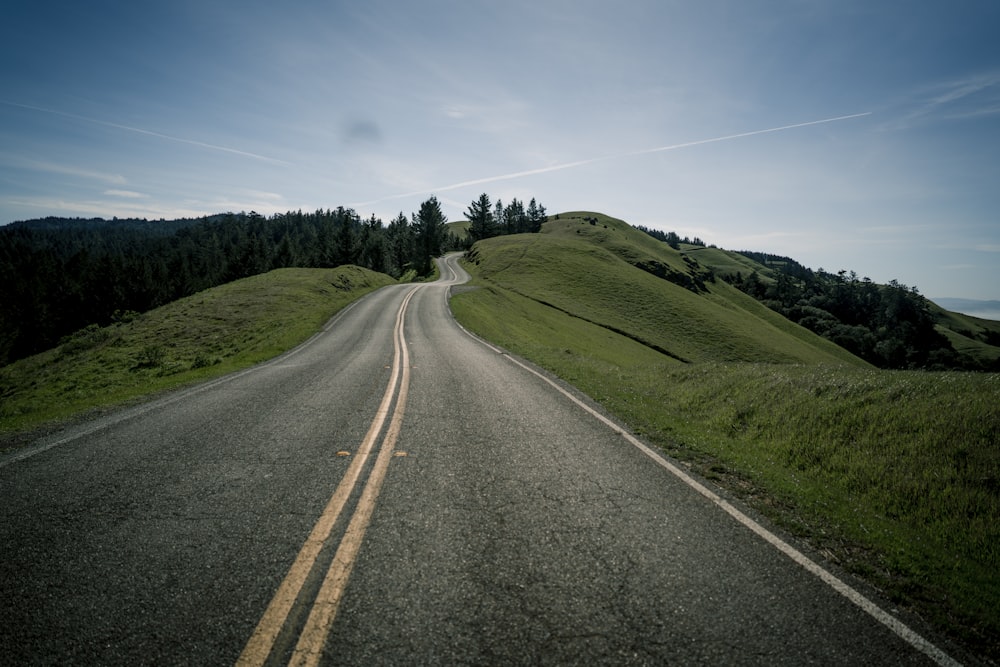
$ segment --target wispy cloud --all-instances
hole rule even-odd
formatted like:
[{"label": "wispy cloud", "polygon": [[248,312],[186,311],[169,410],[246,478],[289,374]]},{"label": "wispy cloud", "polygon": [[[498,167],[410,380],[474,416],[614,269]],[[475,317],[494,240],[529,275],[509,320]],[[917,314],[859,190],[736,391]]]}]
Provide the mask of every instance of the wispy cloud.
[{"label": "wispy cloud", "polygon": [[872,112],[859,113],[811,121],[693,141],[651,148],[563,163],[527,170],[464,181],[422,190],[397,194],[353,205],[358,207],[367,206],[386,201],[431,193],[444,192],[468,187],[521,178],[580,167],[604,161],[669,151],[777,132],[869,116]]},{"label": "wispy cloud", "polygon": [[62,111],[4,100],[0,100],[1,104],[74,119],[90,123],[163,139],[168,141],[190,145],[206,149],[228,153],[285,166],[292,166],[289,162],[275,158],[233,148],[190,139],[173,136],[150,130],[101,120]]},{"label": "wispy cloud", "polygon": [[966,76],[939,83],[923,88],[915,93],[906,103],[908,109],[897,119],[888,124],[888,129],[905,129],[918,124],[932,120],[959,120],[1000,114],[1000,69]]},{"label": "wispy cloud", "polygon": [[99,181],[111,185],[126,185],[127,179],[119,174],[110,173],[69,165],[52,163],[33,160],[7,159],[23,168],[48,173],[68,175],[86,179]]},{"label": "wispy cloud", "polygon": [[110,189],[104,191],[103,195],[132,199],[139,199],[146,198],[149,196],[142,193],[126,190]]}]

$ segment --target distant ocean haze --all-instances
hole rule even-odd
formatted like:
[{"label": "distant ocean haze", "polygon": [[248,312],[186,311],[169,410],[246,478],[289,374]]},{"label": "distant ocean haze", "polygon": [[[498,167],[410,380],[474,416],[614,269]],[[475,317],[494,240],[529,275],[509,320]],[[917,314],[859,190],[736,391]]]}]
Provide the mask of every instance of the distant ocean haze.
[{"label": "distant ocean haze", "polygon": [[979,318],[1000,321],[1000,301],[994,300],[979,300],[955,298],[940,298],[931,300],[947,310]]}]

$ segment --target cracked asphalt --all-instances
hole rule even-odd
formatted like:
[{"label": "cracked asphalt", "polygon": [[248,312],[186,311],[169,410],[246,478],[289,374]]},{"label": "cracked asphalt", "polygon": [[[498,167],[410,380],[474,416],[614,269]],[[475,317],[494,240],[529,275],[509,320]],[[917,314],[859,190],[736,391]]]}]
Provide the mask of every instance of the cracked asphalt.
[{"label": "cracked asphalt", "polygon": [[[408,405],[393,458],[324,651],[322,665],[726,664],[932,664],[930,660],[548,385],[460,330],[447,311],[448,284],[430,284],[415,293],[404,326],[412,364]],[[0,662],[7,664],[233,664],[350,462],[336,452],[356,450],[389,379],[392,320],[409,286],[393,287],[370,295],[336,320],[327,332],[299,351],[232,379],[183,392],[79,428],[82,435],[0,469]],[[284,664],[321,575],[312,575],[268,664]],[[328,561],[348,517],[341,517],[323,557]]]}]

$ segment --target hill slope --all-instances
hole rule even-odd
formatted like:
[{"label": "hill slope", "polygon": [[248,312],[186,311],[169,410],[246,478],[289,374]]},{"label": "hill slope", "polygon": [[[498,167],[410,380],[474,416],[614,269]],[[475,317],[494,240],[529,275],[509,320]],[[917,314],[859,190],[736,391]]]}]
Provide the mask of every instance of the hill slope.
[{"label": "hill slope", "polygon": [[567,213],[545,224],[542,234],[496,237],[476,245],[470,255],[479,277],[494,285],[616,333],[680,362],[719,361],[790,363],[865,364],[846,351],[779,316],[724,282],[706,282],[706,272],[695,262],[619,220],[590,213]]},{"label": "hill slope", "polygon": [[86,409],[130,400],[150,393],[222,375],[280,354],[314,334],[335,312],[373,289],[396,282],[389,276],[351,265],[332,269],[280,269],[212,288],[106,327],[90,326],[64,339],[58,347],[0,368],[0,434],[36,426],[46,421],[65,418]]}]

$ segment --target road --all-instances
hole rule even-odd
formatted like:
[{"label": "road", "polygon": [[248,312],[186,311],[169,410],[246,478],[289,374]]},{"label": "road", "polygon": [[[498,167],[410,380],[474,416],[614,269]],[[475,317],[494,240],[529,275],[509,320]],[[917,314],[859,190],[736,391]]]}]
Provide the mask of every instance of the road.
[{"label": "road", "polygon": [[436,283],[385,287],[352,305],[309,342],[272,362],[75,427],[0,462],[0,664],[182,665],[643,664],[950,664],[950,658],[900,622],[842,583],[602,416],[572,391],[461,330],[446,306],[450,288],[468,278],[451,256]]}]

